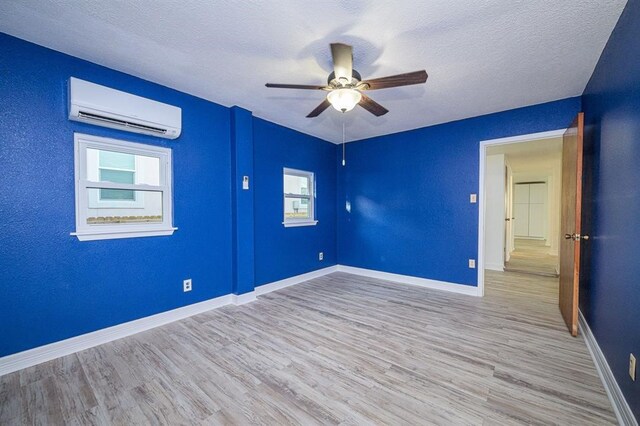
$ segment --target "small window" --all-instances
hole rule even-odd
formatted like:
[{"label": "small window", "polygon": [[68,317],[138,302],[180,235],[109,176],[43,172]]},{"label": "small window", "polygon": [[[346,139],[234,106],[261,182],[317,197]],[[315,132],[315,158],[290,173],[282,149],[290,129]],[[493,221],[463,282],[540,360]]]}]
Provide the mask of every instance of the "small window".
[{"label": "small window", "polygon": [[314,174],[311,172],[285,168],[283,181],[284,193],[284,219],[283,223],[285,227],[296,226],[306,226],[318,224],[315,218],[315,187]]},{"label": "small window", "polygon": [[172,202],[171,153],[170,149],[75,133],[76,226],[76,232],[72,234],[82,241],[89,240],[123,238],[147,236],[170,235],[177,229],[172,227]]}]

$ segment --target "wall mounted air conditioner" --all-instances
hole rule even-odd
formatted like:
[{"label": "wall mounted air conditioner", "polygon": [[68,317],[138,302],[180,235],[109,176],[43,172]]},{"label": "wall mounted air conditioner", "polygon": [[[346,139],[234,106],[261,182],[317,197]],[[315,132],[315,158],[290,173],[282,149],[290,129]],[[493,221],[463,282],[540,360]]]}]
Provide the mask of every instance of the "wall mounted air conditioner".
[{"label": "wall mounted air conditioner", "polygon": [[69,81],[69,119],[101,126],[172,139],[178,138],[181,132],[181,108],[148,99],[71,77]]}]

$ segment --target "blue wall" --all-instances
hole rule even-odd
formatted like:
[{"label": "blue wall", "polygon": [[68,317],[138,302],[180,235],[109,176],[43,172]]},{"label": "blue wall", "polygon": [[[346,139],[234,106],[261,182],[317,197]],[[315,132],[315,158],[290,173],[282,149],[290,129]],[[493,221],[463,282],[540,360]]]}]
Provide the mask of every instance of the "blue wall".
[{"label": "blue wall", "polygon": [[640,418],[640,379],[633,383],[628,374],[629,353],[633,352],[640,360],[640,264],[637,259],[640,248],[640,228],[637,223],[640,206],[640,34],[640,1],[630,0],[608,42],[583,96],[586,132],[585,142],[590,173],[586,182],[592,190],[586,192],[584,219],[588,227],[583,231],[593,237],[583,246],[589,259],[585,266],[591,268],[587,279],[581,283],[580,306],[636,418]]},{"label": "blue wall", "polygon": [[468,259],[477,259],[478,233],[478,217],[477,204],[469,204],[469,194],[478,193],[479,157],[479,141],[484,140],[566,128],[580,109],[580,97],[563,100],[370,139],[346,144],[347,166],[339,167],[338,226],[338,260],[340,264],[469,285],[477,286],[477,270],[468,268]]},{"label": "blue wall", "polygon": [[[468,194],[478,192],[478,141],[566,127],[582,106],[579,97],[347,144],[347,167],[339,166],[340,150],[334,145],[260,119],[149,82],[0,34],[0,343],[2,356],[236,291],[242,293],[260,285],[339,263],[348,265],[476,286],[476,271],[467,268],[467,258],[477,258],[477,205],[468,204]],[[592,276],[581,288],[581,307],[635,413],[639,415],[640,387],[626,375],[629,351],[640,355],[640,309],[639,268],[633,257],[640,245],[634,212],[640,211],[640,143],[640,43],[633,30],[640,20],[639,3],[631,0],[612,36],[582,99],[586,113],[588,160],[594,166],[587,179],[594,189],[585,202],[586,231],[594,236],[584,255]],[[174,223],[179,229],[173,236],[82,242],[68,234],[74,230],[73,131],[171,147],[174,155]],[[182,107],[184,132],[177,141],[171,141],[67,121],[67,81],[70,75]],[[317,183],[317,227],[283,228],[282,224],[282,167],[315,171]],[[252,176],[251,192],[241,192],[238,186],[243,173]],[[193,292],[182,293],[182,279],[193,278]],[[253,245],[242,236],[254,234]],[[255,263],[245,267],[252,254]],[[326,260],[317,260],[321,250]],[[249,205],[251,211],[237,209]]]},{"label": "blue wall", "polygon": [[[255,266],[256,286],[268,283],[336,264],[336,145],[260,119],[255,118],[254,123],[254,159],[255,241]],[[319,222],[316,226],[294,227],[286,228],[282,225],[283,217],[283,167],[299,169],[314,172],[316,181],[316,218]],[[324,251],[324,261],[318,261],[318,254]]]},{"label": "blue wall", "polygon": [[[20,40],[0,34],[0,114],[0,283],[0,356],[12,353],[225,294],[231,293],[231,230],[229,112],[227,108]],[[75,230],[73,131],[169,147],[174,151],[174,225],[180,229],[172,236],[81,242],[68,234]],[[67,119],[67,82],[70,75],[181,107],[183,111],[183,132],[179,139],[172,141],[72,122]],[[183,294],[181,281],[186,278],[193,278],[193,292]]]},{"label": "blue wall", "polygon": [[[231,141],[232,175],[232,199],[234,215],[233,220],[233,245],[232,249],[233,255],[233,292],[238,295],[255,290],[255,267],[254,224],[254,204],[253,177],[254,161],[253,148],[254,144],[253,135],[253,118],[250,111],[237,107],[231,107]],[[249,189],[243,189],[243,176],[249,177]]]},{"label": "blue wall", "polygon": [[[248,292],[254,287],[252,257],[255,253],[260,284],[335,264],[335,145],[256,119],[246,110],[228,108],[45,48],[0,33],[0,230],[0,352],[2,356],[226,294]],[[75,228],[73,135],[74,131],[169,147],[174,151],[174,225],[180,229],[171,236],[81,242],[69,235]],[[183,134],[174,141],[71,122],[67,118],[67,82],[70,75],[183,108]],[[318,172],[320,224],[313,229],[282,229],[282,176],[273,181],[272,171],[286,166],[307,168]],[[241,175],[253,176],[253,143],[258,145],[255,159],[259,173],[251,181],[264,190],[256,195],[258,220],[253,224],[253,191],[241,191]],[[193,278],[193,291],[183,294],[182,279]],[[263,242],[255,248],[247,236],[252,236],[255,227],[256,234]],[[317,251],[325,250],[325,262],[317,262]]]}]

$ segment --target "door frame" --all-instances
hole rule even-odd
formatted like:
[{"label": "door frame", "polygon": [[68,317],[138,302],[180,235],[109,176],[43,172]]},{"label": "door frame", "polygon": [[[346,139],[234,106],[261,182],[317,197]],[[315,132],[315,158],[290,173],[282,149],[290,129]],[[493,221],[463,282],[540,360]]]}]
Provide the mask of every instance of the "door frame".
[{"label": "door frame", "polygon": [[484,260],[485,224],[486,207],[485,200],[485,192],[484,188],[485,182],[485,175],[487,148],[490,146],[502,145],[527,142],[544,139],[562,137],[568,128],[565,128],[556,130],[522,135],[480,141],[479,146],[479,174],[478,219],[478,249],[477,270],[478,296],[484,296],[484,274],[485,264]]}]

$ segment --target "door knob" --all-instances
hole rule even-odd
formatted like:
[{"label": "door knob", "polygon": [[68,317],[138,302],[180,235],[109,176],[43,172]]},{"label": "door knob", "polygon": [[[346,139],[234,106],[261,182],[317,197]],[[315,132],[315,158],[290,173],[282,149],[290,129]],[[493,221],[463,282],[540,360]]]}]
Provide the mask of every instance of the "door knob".
[{"label": "door knob", "polygon": [[511,220],[508,218],[506,218],[505,221],[507,221],[507,222]]},{"label": "door knob", "polygon": [[589,236],[588,235],[574,234],[564,234],[564,238],[568,240],[571,240],[578,241],[582,239],[583,240],[589,240]]}]

